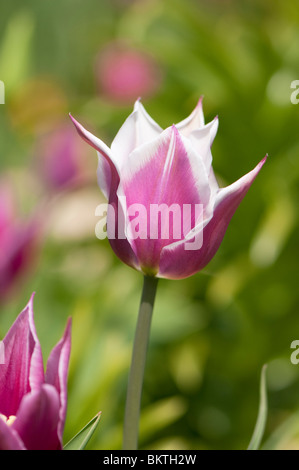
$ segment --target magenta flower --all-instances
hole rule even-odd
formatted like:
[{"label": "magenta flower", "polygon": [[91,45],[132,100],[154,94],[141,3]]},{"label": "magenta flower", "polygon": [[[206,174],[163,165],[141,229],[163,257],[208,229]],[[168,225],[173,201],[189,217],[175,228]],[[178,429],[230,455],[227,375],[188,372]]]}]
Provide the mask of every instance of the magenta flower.
[{"label": "magenta flower", "polygon": [[11,187],[8,184],[0,183],[0,303],[6,300],[12,293],[19,281],[32,269],[39,245],[40,239],[40,226],[37,217],[31,217],[25,220],[21,220],[17,213]]},{"label": "magenta flower", "polygon": [[192,113],[183,121],[164,130],[149,116],[140,102],[136,101],[134,109],[117,134],[110,148],[80,125],[75,119],[71,117],[80,136],[88,143],[97,150],[99,159],[98,170],[98,178],[99,186],[109,202],[107,216],[107,232],[110,243],[115,253],[123,262],[147,275],[173,279],[187,278],[205,267],[213,257],[220,246],[229,223],[232,217],[264,163],[266,157],[251,171],[232,184],[224,188],[219,188],[212,167],[211,146],[216,134],[218,126],[218,118],[205,125],[201,99],[198,104]]},{"label": "magenta flower", "polygon": [[4,359],[0,363],[0,450],[57,450],[62,449],[62,437],[66,415],[67,401],[67,376],[70,352],[71,334],[71,321],[68,320],[64,335],[51,352],[47,364],[46,374],[44,374],[42,352],[35,328],[33,314],[33,295],[27,306],[20,314],[8,332],[3,341],[4,347]]}]

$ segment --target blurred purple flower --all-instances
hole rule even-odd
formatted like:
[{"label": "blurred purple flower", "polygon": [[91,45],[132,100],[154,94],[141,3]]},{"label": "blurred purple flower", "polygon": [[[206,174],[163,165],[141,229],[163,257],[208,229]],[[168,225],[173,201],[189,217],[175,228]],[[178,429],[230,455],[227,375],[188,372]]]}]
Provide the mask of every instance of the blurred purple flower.
[{"label": "blurred purple flower", "polygon": [[71,322],[69,318],[63,337],[53,349],[47,363],[46,374],[44,371],[42,354],[34,323],[33,308],[33,295],[26,308],[21,312],[3,340],[4,348],[4,363],[0,364],[0,450],[62,450],[62,438],[66,415],[67,401],[67,379],[71,341]]},{"label": "blurred purple flower", "polygon": [[6,300],[11,295],[19,281],[32,269],[37,254],[39,250],[40,236],[40,227],[38,217],[32,217],[25,220],[21,220],[16,213],[15,203],[10,185],[0,182],[0,303]]},{"label": "blurred purple flower", "polygon": [[152,57],[148,54],[132,48],[120,43],[111,43],[98,55],[95,68],[96,80],[99,90],[108,98],[117,102],[128,103],[136,100],[139,96],[146,97],[152,96],[159,88],[161,81],[161,72],[158,66]]},{"label": "blurred purple flower", "polygon": [[40,138],[38,142],[36,151],[38,162],[38,167],[43,180],[48,188],[53,191],[68,189],[77,187],[85,182],[86,178],[86,172],[81,162],[80,155],[80,146],[78,146],[78,142],[74,137],[71,126],[64,124],[57,128],[53,129],[48,133]]}]

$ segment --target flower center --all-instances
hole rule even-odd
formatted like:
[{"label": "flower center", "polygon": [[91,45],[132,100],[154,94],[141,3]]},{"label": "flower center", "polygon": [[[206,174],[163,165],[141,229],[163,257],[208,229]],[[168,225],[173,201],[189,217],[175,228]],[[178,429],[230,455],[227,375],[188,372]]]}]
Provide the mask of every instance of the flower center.
[{"label": "flower center", "polygon": [[16,416],[15,415],[11,415],[8,417],[3,414],[0,413],[0,419],[1,419],[9,426],[11,426],[15,420],[16,418]]}]

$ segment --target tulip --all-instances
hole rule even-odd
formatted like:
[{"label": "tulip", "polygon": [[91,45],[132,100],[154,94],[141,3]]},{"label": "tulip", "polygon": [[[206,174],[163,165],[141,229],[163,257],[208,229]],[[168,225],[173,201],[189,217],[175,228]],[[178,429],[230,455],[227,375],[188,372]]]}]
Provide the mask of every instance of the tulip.
[{"label": "tulip", "polygon": [[33,308],[33,295],[26,307],[19,315],[3,340],[4,359],[0,365],[0,450],[62,450],[62,437],[66,415],[67,401],[67,376],[70,352],[71,334],[71,322],[69,318],[63,337],[52,350],[48,359],[46,373],[44,371],[42,354],[34,323]]},{"label": "tulip", "polygon": [[19,281],[25,277],[25,276],[32,267],[35,256],[38,251],[39,241],[39,227],[37,221],[37,217],[31,217],[25,220],[20,220],[16,210],[11,188],[8,184],[1,183],[0,186],[0,303],[6,301],[13,291]]},{"label": "tulip", "polygon": [[[183,121],[164,130],[149,116],[139,100],[135,103],[134,109],[117,134],[110,148],[89,132],[71,116],[80,136],[97,150],[99,159],[98,170],[98,180],[100,188],[108,200],[107,232],[110,243],[115,253],[123,262],[147,275],[160,278],[179,279],[188,277],[203,269],[210,261],[218,250],[230,221],[237,208],[265,162],[266,157],[251,171],[232,184],[224,188],[219,188],[212,167],[211,146],[218,128],[218,118],[205,125],[201,98],[194,111]],[[173,230],[166,233],[165,228],[173,211]],[[162,219],[152,217],[154,207],[157,216],[161,214]],[[186,207],[189,214],[189,222],[186,215]],[[162,212],[166,209],[164,220]]]}]

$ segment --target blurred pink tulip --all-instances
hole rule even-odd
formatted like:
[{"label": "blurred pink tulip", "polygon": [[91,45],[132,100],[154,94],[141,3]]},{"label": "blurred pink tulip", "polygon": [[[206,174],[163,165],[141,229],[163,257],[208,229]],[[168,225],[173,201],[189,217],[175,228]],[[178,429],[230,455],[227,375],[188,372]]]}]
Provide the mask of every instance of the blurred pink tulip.
[{"label": "blurred pink tulip", "polygon": [[[117,256],[125,263],[147,275],[175,279],[185,278],[194,274],[205,267],[216,253],[221,243],[231,218],[265,162],[266,157],[250,172],[232,184],[224,188],[219,188],[212,167],[211,146],[216,134],[218,126],[218,118],[205,125],[201,99],[193,112],[183,121],[164,130],[149,116],[139,101],[135,103],[134,109],[117,134],[110,148],[99,139],[86,130],[73,118],[72,119],[80,136],[88,143],[97,150],[99,159],[98,172],[99,185],[108,200],[107,232],[110,243]],[[153,225],[151,216],[153,207],[162,213],[164,208],[168,224],[173,211],[173,230],[167,234],[161,218]],[[189,214],[183,210],[190,208]]]},{"label": "blurred pink tulip", "polygon": [[140,96],[147,97],[152,96],[157,90],[161,82],[161,74],[159,69],[153,58],[146,53],[134,49],[122,44],[112,44],[103,49],[97,58],[96,65],[96,80],[99,90],[103,95],[112,100],[118,102],[129,103],[135,100]]},{"label": "blurred pink tulip", "polygon": [[49,356],[45,375],[41,349],[34,325],[33,308],[33,295],[26,308],[21,312],[3,340],[4,348],[4,360],[0,365],[0,450],[62,450],[62,438],[66,415],[67,401],[67,380],[71,340],[71,323],[69,319],[64,334]]},{"label": "blurred pink tulip", "polygon": [[19,281],[26,276],[32,268],[37,254],[40,240],[39,232],[40,228],[38,218],[32,217],[26,220],[22,220],[17,216],[11,187],[8,184],[0,183],[0,303],[6,300],[11,295]]}]

